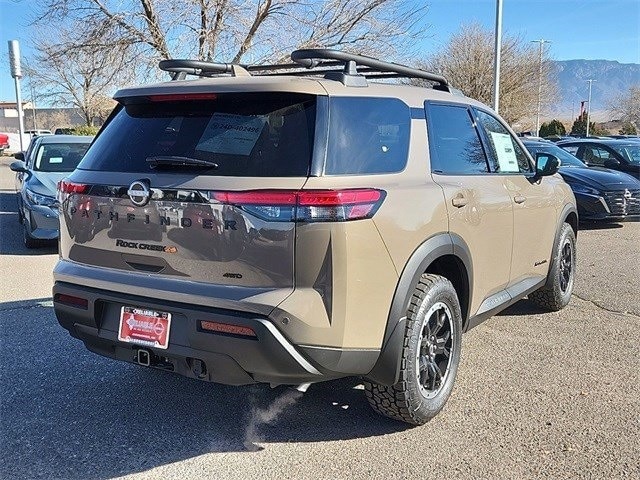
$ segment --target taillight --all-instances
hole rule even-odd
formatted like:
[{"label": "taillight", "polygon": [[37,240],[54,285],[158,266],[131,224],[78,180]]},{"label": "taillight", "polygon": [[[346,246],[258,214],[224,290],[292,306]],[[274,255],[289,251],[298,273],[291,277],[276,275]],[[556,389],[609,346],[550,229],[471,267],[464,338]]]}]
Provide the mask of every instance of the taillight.
[{"label": "taillight", "polygon": [[69,194],[74,193],[78,193],[82,194],[87,192],[90,186],[85,184],[80,184],[64,180],[63,180],[58,183],[58,191]]},{"label": "taillight", "polygon": [[76,183],[67,180],[63,180],[58,182],[57,187],[57,200],[61,203],[67,199],[70,195],[75,193],[80,194],[87,193],[90,187],[89,185]]},{"label": "taillight", "polygon": [[260,218],[270,221],[326,222],[337,222],[363,219],[372,217],[383,202],[385,195],[384,190],[372,189],[347,189],[345,190],[260,190],[233,192],[211,192],[212,198],[220,203],[234,205]]}]

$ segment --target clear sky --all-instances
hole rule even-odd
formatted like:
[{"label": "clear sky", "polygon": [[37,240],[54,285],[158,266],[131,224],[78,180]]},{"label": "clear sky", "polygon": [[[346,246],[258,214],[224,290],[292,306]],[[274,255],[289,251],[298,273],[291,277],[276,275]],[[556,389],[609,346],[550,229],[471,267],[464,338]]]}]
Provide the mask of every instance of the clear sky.
[{"label": "clear sky", "polygon": [[[577,59],[597,59],[614,60],[624,63],[640,63],[640,0],[503,0],[503,33],[519,35],[526,40],[544,39],[552,42],[549,47],[551,57],[558,60]],[[461,24],[477,22],[493,30],[495,22],[496,0],[415,0],[416,2],[425,1],[430,7],[425,21],[429,24],[427,39],[422,44],[425,55],[439,48]],[[7,40],[18,39],[24,57],[30,53],[30,22],[36,0],[0,0],[0,100],[16,100],[8,65]],[[26,84],[22,96],[29,99],[28,89]]]}]

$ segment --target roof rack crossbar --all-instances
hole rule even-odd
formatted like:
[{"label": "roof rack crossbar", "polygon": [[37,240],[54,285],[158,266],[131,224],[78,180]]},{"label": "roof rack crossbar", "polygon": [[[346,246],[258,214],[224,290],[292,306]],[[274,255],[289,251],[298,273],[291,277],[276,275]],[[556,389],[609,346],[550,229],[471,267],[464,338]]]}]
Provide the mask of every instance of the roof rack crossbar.
[{"label": "roof rack crossbar", "polygon": [[195,60],[183,59],[170,59],[168,60],[163,60],[159,62],[159,68],[172,74],[173,79],[183,79],[185,75],[207,76],[225,74],[237,76],[238,75],[246,74],[245,69],[239,65],[227,63],[218,63]]},{"label": "roof rack crossbar", "polygon": [[371,57],[360,55],[329,49],[302,49],[292,52],[291,57],[293,61],[306,68],[313,68],[319,65],[319,60],[337,60],[345,65],[345,74],[348,66],[354,64],[369,67],[373,70],[381,72],[398,74],[399,77],[420,78],[434,82],[442,88],[449,87],[449,83],[444,76],[418,69],[395,63],[382,61]]}]

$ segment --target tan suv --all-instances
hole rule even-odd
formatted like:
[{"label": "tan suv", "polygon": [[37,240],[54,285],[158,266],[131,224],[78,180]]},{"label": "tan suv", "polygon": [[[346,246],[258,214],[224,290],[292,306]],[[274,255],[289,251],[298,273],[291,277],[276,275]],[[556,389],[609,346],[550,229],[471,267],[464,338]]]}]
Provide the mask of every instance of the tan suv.
[{"label": "tan suv", "polygon": [[[173,73],[174,81],[117,91],[118,105],[74,173],[59,185],[60,215],[60,259],[55,269],[54,304],[59,323],[95,353],[200,379],[234,385],[261,383],[306,387],[311,383],[348,376],[362,376],[369,402],[379,413],[414,424],[423,424],[439,412],[451,393],[460,358],[462,333],[525,296],[552,311],[567,305],[574,283],[577,215],[573,193],[556,173],[557,158],[540,154],[534,162],[510,129],[492,110],[450,88],[445,78],[405,66],[330,50],[297,50],[288,65],[243,66],[182,60],[163,61],[160,67]],[[390,78],[417,78],[433,82],[433,89],[375,81]]]}]

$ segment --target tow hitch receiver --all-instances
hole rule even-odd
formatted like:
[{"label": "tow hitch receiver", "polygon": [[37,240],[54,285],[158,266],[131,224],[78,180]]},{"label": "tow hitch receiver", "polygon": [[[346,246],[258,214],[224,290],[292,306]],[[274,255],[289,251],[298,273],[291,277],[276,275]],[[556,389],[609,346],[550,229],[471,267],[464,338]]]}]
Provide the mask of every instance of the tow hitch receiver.
[{"label": "tow hitch receiver", "polygon": [[138,364],[149,367],[151,364],[151,355],[149,351],[144,349],[140,349],[137,351],[137,355],[136,360]]}]

